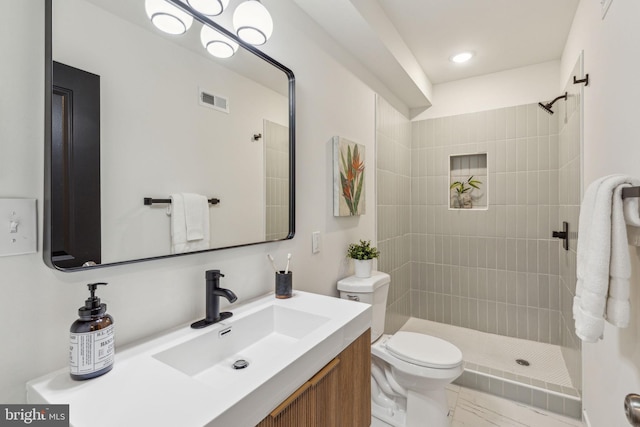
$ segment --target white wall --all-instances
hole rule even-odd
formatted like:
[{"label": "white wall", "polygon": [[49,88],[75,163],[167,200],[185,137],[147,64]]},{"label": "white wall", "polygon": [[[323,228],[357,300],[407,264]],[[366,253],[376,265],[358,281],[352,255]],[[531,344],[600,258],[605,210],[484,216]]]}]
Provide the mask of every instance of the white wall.
[{"label": "white wall", "polygon": [[[561,62],[561,84],[571,77],[569,73],[580,53],[584,49],[584,68],[591,78],[590,85],[584,89],[584,188],[600,176],[615,173],[628,174],[640,179],[640,124],[638,106],[640,87],[635,77],[640,67],[640,59],[637,54],[640,43],[640,28],[637,24],[637,19],[640,14],[640,2],[629,0],[614,0],[605,19],[601,20],[600,1],[582,0],[579,5]],[[583,388],[584,410],[592,427],[628,425],[623,412],[623,399],[627,393],[640,393],[640,251],[636,248],[630,248],[632,264],[631,291],[631,321],[628,329],[616,329],[607,324],[603,340],[593,344],[583,344]]]},{"label": "white wall", "polygon": [[[280,264],[291,251],[295,288],[336,296],[335,281],[346,274],[345,252],[349,242],[375,238],[375,211],[361,217],[336,219],[332,214],[332,181],[331,136],[340,135],[365,145],[370,155],[368,167],[374,170],[374,93],[318,47],[306,34],[292,25],[303,25],[317,33],[292,2],[268,2],[275,21],[275,32],[265,50],[294,71],[297,85],[297,175],[296,237],[290,241],[75,273],[62,273],[51,270],[44,265],[41,253],[0,258],[0,343],[0,403],[22,402],[25,398],[25,381],[66,365],[68,356],[68,330],[87,294],[85,284],[94,281],[110,282],[99,294],[115,319],[116,347],[188,322],[203,316],[204,270],[219,268],[226,274],[222,284],[237,293],[240,302],[273,289],[273,275],[265,253],[273,253]],[[11,17],[0,26],[0,50],[2,57],[0,77],[0,197],[35,197],[42,207],[43,172],[44,50],[43,1],[0,2],[0,14]],[[322,252],[311,255],[311,231],[322,232]],[[374,173],[367,174],[366,195],[372,207],[375,202]]]},{"label": "white wall", "polygon": [[552,100],[561,93],[557,93],[560,61],[551,61],[543,63],[440,84],[433,86],[433,105],[424,112],[416,116],[413,121],[470,113]]}]

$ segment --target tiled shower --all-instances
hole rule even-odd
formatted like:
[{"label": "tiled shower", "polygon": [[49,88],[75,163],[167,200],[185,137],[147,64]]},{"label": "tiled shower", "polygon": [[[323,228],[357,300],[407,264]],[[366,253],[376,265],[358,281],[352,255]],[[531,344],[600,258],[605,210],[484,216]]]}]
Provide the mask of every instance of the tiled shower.
[{"label": "tiled shower", "polygon": [[378,95],[376,99],[376,151],[377,245],[381,253],[377,268],[390,274],[392,283],[389,290],[385,328],[385,332],[396,332],[411,316],[411,230],[411,162],[411,122]]},{"label": "tiled shower", "polygon": [[264,120],[265,174],[265,208],[266,212],[265,219],[265,240],[281,239],[287,236],[289,232],[288,214],[289,206],[288,196],[289,192],[289,128],[268,120]]},{"label": "tiled shower", "polygon": [[[412,316],[498,334],[560,345],[559,240],[551,238],[551,231],[559,221],[558,157],[558,136],[557,115],[550,116],[534,104],[415,122],[412,127],[412,221],[411,226],[412,264]],[[488,178],[476,191],[488,194],[488,209],[449,209],[449,156],[469,153],[486,153]]]},{"label": "tiled shower", "polygon": [[[391,332],[397,329],[399,320],[411,317],[430,320],[496,334],[560,345],[574,386],[580,388],[580,347],[573,337],[571,302],[575,287],[576,231],[580,197],[579,125],[578,102],[573,97],[551,116],[534,104],[524,105],[441,118],[409,122],[383,99],[377,100],[377,166],[378,244],[382,253],[378,268],[391,274],[393,282],[387,310],[394,314],[386,328]],[[473,174],[482,182],[472,193],[477,200],[485,200],[470,208],[453,208],[450,184],[461,177],[461,170]],[[559,240],[552,237],[552,231],[562,229],[562,220],[571,223],[570,251],[564,251]],[[451,170],[459,167],[459,158],[469,169]]]}]

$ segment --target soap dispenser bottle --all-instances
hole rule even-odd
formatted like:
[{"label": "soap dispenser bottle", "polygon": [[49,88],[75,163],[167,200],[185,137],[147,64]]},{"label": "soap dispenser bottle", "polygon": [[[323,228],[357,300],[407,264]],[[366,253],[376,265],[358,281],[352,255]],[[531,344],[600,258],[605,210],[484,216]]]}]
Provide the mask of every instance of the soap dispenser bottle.
[{"label": "soap dispenser bottle", "polygon": [[87,285],[91,295],[85,302],[84,306],[78,309],[79,318],[70,326],[70,375],[73,380],[85,380],[105,374],[112,369],[114,361],[114,335],[113,318],[106,313],[106,304],[100,302],[99,298],[94,295],[98,285],[107,285],[107,283],[93,283]]}]

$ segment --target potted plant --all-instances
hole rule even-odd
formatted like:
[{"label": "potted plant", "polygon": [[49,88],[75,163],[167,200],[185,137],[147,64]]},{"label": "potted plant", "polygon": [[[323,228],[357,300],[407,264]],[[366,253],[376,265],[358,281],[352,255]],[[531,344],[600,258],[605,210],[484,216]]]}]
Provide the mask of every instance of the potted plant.
[{"label": "potted plant", "polygon": [[450,189],[455,189],[456,192],[455,196],[458,203],[457,207],[468,208],[472,208],[472,202],[471,193],[472,189],[479,189],[479,185],[483,183],[479,180],[475,180],[473,174],[465,181],[455,181],[450,185]]},{"label": "potted plant", "polygon": [[372,260],[378,257],[380,253],[376,247],[371,247],[370,241],[360,240],[358,244],[350,244],[347,251],[347,257],[354,259],[356,277],[367,278],[371,276],[372,264]]}]

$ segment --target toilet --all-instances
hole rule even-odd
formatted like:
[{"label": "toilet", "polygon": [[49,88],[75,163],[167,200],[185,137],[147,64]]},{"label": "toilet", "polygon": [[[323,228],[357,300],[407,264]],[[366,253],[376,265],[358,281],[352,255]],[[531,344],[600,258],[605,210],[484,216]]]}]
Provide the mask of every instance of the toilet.
[{"label": "toilet", "polygon": [[387,296],[390,283],[390,276],[384,272],[373,271],[370,278],[351,276],[339,281],[337,285],[341,298],[372,304],[371,346],[372,358],[371,376],[372,414],[372,427],[384,426],[403,427],[444,427],[449,425],[445,387],[463,373],[462,353],[456,346],[442,339],[419,333],[404,331],[399,331],[392,335],[383,334],[385,320]]}]

